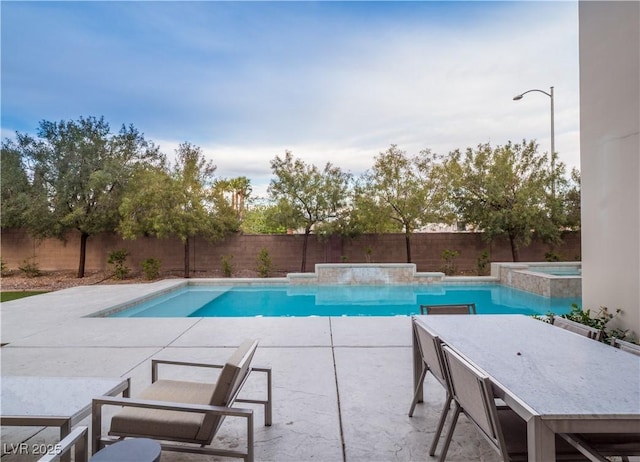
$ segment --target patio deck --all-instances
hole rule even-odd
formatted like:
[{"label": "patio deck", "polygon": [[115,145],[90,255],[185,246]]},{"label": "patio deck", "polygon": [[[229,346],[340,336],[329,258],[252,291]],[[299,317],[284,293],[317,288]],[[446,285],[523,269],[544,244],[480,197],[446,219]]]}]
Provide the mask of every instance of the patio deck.
[{"label": "patio deck", "polygon": [[[216,362],[224,361],[235,346],[248,337],[261,340],[253,363],[273,368],[273,426],[264,428],[262,410],[255,407],[255,454],[258,461],[399,461],[432,460],[427,453],[444,399],[444,390],[429,375],[425,387],[425,399],[411,419],[406,415],[412,398],[412,372],[410,318],[404,317],[226,318],[88,318],[83,316],[172,285],[176,280],[146,284],[79,287],[5,303],[0,307],[2,343],[7,343],[1,350],[1,375],[132,377],[132,396],[150,383],[150,358],[169,358]],[[499,461],[498,456],[467,421],[461,418],[449,452],[449,461]],[[58,430],[24,427],[2,427],[3,455],[13,444],[25,442],[29,444],[56,441]],[[244,444],[241,425],[228,418],[219,434],[225,444]],[[164,452],[162,461],[210,461],[218,459],[207,456]],[[33,460],[27,457],[6,454],[2,462]],[[256,392],[260,383],[248,383],[250,393]]]}]

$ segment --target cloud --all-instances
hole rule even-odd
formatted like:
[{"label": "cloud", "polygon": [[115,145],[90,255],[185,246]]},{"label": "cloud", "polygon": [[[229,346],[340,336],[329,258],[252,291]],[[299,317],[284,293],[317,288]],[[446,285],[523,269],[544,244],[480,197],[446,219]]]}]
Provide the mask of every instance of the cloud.
[{"label": "cloud", "polygon": [[303,160],[321,166],[328,161],[357,174],[372,166],[374,156],[394,143],[412,155],[427,147],[441,154],[487,142],[498,144],[536,138],[543,152],[550,146],[549,97],[533,93],[515,103],[511,97],[528,89],[555,87],[556,150],[569,166],[579,165],[579,140],[577,2],[68,2],[42,3],[14,2],[3,5],[2,78],[2,128],[34,132],[39,120],[74,119],[81,115],[104,115],[116,130],[121,123],[132,123],[169,153],[184,140],[201,146],[218,166],[217,174],[227,177],[246,176],[265,191],[270,177],[269,161],[288,149]]}]

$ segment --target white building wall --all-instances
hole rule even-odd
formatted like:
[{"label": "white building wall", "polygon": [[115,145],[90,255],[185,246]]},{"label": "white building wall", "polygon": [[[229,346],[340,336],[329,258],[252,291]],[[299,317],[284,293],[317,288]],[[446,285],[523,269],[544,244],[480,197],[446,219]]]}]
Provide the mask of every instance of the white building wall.
[{"label": "white building wall", "polygon": [[593,1],[587,0],[579,2],[580,96],[580,112],[582,195],[582,276],[583,308],[594,310],[606,305],[610,310],[622,309],[623,313],[618,316],[618,325],[640,335],[640,74],[640,1]]}]

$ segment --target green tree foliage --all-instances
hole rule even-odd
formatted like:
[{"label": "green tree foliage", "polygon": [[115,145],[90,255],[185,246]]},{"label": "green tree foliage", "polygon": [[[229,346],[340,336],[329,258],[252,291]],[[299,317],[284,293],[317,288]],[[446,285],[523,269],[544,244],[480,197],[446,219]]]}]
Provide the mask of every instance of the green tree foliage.
[{"label": "green tree foliage", "polygon": [[564,165],[558,162],[555,172],[551,172],[548,157],[537,153],[537,144],[533,141],[529,142],[525,141],[520,144],[509,143],[493,148],[488,144],[481,144],[475,149],[468,148],[464,154],[459,151],[452,152],[447,164],[447,170],[451,183],[450,198],[457,212],[463,221],[476,226],[484,232],[484,236],[489,240],[499,236],[505,236],[509,240],[512,252],[513,261],[519,261],[519,249],[521,245],[528,245],[534,233],[551,242],[559,240],[560,231],[554,219],[557,201],[552,195],[552,179],[560,178]]},{"label": "green tree foliage", "polygon": [[564,227],[571,230],[579,230],[581,227],[581,177],[579,169],[574,168],[571,172],[569,181],[568,181],[565,189],[560,191],[561,195],[564,224]]},{"label": "green tree foliage", "polygon": [[178,236],[184,244],[184,277],[190,277],[189,252],[190,238],[196,235],[203,235],[211,239],[220,239],[227,233],[239,229],[236,214],[224,196],[224,191],[216,185],[214,174],[216,168],[211,161],[206,160],[200,148],[185,141],[176,151],[175,165],[147,166],[134,172],[134,178],[120,206],[121,219],[119,230],[123,237],[132,239],[145,234],[161,237]]},{"label": "green tree foliage", "polygon": [[84,277],[87,240],[90,236],[102,232],[114,231],[118,222],[118,206],[132,172],[139,164],[158,160],[158,150],[132,126],[123,126],[117,134],[112,134],[109,125],[103,118],[81,117],[76,121],[40,122],[37,139],[17,132],[17,146],[24,164],[28,166],[27,174],[31,182],[31,199],[24,214],[24,224],[31,233],[38,237],[53,236],[64,239],[69,230],[77,230],[80,234],[80,257],[77,277]]},{"label": "green tree foliage", "polygon": [[0,223],[3,228],[21,227],[25,225],[27,207],[30,200],[30,196],[31,186],[28,178],[21,151],[12,140],[4,139],[2,143],[0,151],[0,190],[1,192]]},{"label": "green tree foliage", "polygon": [[304,228],[304,236],[301,267],[303,273],[306,269],[306,258],[308,239],[310,234],[315,226],[333,220],[338,216],[340,211],[346,207],[351,179],[351,175],[334,166],[330,163],[326,164],[323,170],[318,169],[315,165],[308,165],[299,159],[294,159],[291,152],[286,151],[283,159],[277,156],[271,162],[271,167],[276,178],[271,180],[268,193],[275,202],[276,209],[274,215],[274,220],[279,224],[291,229]]},{"label": "green tree foliage", "polygon": [[373,168],[363,174],[355,190],[354,211],[358,225],[368,231],[379,232],[404,232],[405,236],[407,262],[411,263],[411,234],[422,225],[429,223],[447,221],[445,178],[440,157],[425,149],[416,156],[410,157],[394,144],[389,149],[376,156]]},{"label": "green tree foliage", "polygon": [[250,207],[245,211],[240,227],[242,231],[247,234],[283,234],[287,232],[286,226],[278,223],[279,210],[274,204],[258,204]]}]

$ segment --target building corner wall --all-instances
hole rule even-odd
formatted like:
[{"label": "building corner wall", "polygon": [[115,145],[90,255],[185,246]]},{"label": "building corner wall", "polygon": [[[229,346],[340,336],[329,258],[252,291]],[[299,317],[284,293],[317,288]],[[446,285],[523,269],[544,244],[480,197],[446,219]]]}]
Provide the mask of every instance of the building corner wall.
[{"label": "building corner wall", "polygon": [[582,277],[583,307],[596,311],[602,306],[623,311],[614,322],[619,326],[640,335],[640,73],[640,1],[598,1],[580,0],[579,5],[580,98],[580,128],[582,191]]}]

